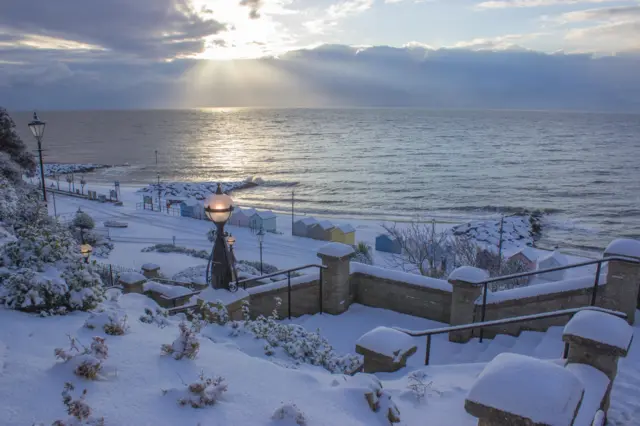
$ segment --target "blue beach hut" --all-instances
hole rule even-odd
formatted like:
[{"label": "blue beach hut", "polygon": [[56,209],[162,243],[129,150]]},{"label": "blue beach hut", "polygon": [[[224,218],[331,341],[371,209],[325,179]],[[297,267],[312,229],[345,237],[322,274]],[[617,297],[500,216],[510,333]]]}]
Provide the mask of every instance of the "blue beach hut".
[{"label": "blue beach hut", "polygon": [[376,237],[375,244],[375,249],[378,251],[392,253],[400,254],[402,250],[401,247],[400,242],[396,239],[386,234],[381,234]]}]

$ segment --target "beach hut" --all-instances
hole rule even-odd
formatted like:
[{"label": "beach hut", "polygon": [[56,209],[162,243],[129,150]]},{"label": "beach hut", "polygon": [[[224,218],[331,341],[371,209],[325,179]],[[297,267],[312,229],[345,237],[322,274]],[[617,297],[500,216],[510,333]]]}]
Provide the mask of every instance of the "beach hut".
[{"label": "beach hut", "polygon": [[330,237],[331,241],[338,242],[351,245],[355,245],[355,228],[348,224],[344,224],[335,226],[334,228],[330,230]]},{"label": "beach hut", "polygon": [[305,237],[309,237],[308,232],[310,227],[319,222],[315,218],[311,217],[305,217],[294,222],[293,227],[292,233],[294,236]]},{"label": "beach hut", "polygon": [[519,262],[523,264],[527,271],[532,271],[536,269],[537,260],[539,256],[535,249],[528,246],[521,249],[507,259],[507,263]]},{"label": "beach hut", "polygon": [[204,205],[197,200],[193,199],[182,200],[179,205],[180,207],[180,215],[185,217],[189,217],[199,219],[203,219],[204,215]]},{"label": "beach hut", "polygon": [[324,220],[316,223],[310,226],[308,232],[308,237],[318,240],[331,241],[331,230],[335,227],[330,221]]},{"label": "beach hut", "polygon": [[402,250],[400,242],[395,238],[389,235],[385,234],[381,234],[376,237],[375,244],[375,249],[378,251],[392,253],[401,254]]},{"label": "beach hut", "polygon": [[250,227],[250,218],[256,214],[256,210],[249,208],[235,208],[229,221],[229,223],[232,225],[244,227]]},{"label": "beach hut", "polygon": [[[556,251],[555,251],[548,254],[538,258],[537,265],[537,269],[540,270],[563,266],[565,266],[568,264],[568,260],[566,256]],[[559,281],[564,279],[565,270],[559,270],[561,271],[548,272],[543,274],[539,274],[538,277],[541,279],[549,281]]]},{"label": "beach hut", "polygon": [[269,210],[264,211],[256,211],[250,218],[249,225],[251,229],[258,230],[263,229],[267,232],[276,232],[276,214]]}]

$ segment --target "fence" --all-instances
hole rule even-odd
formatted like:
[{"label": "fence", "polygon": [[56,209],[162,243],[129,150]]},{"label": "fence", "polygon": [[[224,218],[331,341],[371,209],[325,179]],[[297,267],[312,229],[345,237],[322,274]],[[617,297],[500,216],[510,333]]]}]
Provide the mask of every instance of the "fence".
[{"label": "fence", "polygon": [[181,211],[179,207],[168,207],[165,205],[160,205],[160,207],[157,203],[151,204],[142,203],[138,202],[140,203],[136,203],[136,210],[148,210],[152,211],[165,213],[172,216],[181,216]]},{"label": "fence", "polygon": [[[481,317],[480,322],[484,322],[486,317],[487,302],[487,298],[489,290],[489,284],[493,284],[497,282],[529,277],[550,272],[565,270],[592,265],[597,265],[594,279],[594,283],[591,292],[590,306],[595,306],[602,267],[602,264],[612,261],[618,261],[637,264],[640,264],[640,260],[630,258],[621,256],[610,256],[604,258],[557,267],[528,272],[520,273],[504,276],[491,278],[483,281],[477,284],[483,287],[482,294]],[[484,327],[480,327],[479,341],[483,342]]]},{"label": "fence", "polygon": [[125,267],[120,265],[101,263],[96,262],[95,265],[96,270],[106,287],[112,287],[117,286],[120,275],[125,272],[140,272],[139,270],[132,268]]}]

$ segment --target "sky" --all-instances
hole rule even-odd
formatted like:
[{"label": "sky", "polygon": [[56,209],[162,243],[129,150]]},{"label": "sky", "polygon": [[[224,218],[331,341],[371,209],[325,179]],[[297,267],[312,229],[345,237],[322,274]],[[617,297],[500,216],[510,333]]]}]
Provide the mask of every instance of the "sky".
[{"label": "sky", "polygon": [[572,109],[640,111],[640,0],[617,1],[605,0],[134,0],[3,0],[0,16],[0,104],[15,109],[181,108],[227,106],[403,106],[494,108]]}]

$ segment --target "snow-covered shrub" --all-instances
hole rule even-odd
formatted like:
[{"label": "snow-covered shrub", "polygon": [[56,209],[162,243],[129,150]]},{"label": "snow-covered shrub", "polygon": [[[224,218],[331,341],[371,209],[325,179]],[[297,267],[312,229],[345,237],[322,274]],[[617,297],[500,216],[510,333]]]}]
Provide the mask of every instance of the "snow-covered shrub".
[{"label": "snow-covered shrub", "polygon": [[156,324],[159,328],[163,328],[169,325],[168,316],[168,312],[165,310],[160,308],[156,308],[155,312],[148,308],[144,309],[145,314],[140,316],[139,319],[141,322],[149,324]]},{"label": "snow-covered shrub", "polygon": [[423,371],[418,370],[411,373],[408,377],[408,383],[407,387],[411,395],[415,398],[418,403],[423,402],[426,398],[435,394],[441,395],[441,392],[433,388],[433,381],[427,381],[428,375]]},{"label": "snow-covered shrub", "polygon": [[69,290],[68,286],[62,279],[54,277],[52,278],[44,277],[30,269],[22,268],[10,274],[0,283],[0,301],[6,308],[33,311],[55,313],[61,313],[66,312],[66,309],[59,310],[67,305],[67,297]]},{"label": "snow-covered shrub", "polygon": [[102,362],[108,358],[108,347],[105,342],[105,338],[94,337],[89,349],[78,342],[76,338],[69,336],[70,342],[70,348],[67,350],[60,348],[56,348],[54,352],[55,356],[65,362],[73,362],[75,366],[74,373],[79,376],[95,381],[103,367]]},{"label": "snow-covered shrub", "polygon": [[214,323],[220,325],[226,325],[229,321],[229,316],[228,311],[226,307],[221,301],[217,300],[216,302],[211,302],[203,303],[200,308],[200,313],[201,319],[209,323]]},{"label": "snow-covered shrub", "polygon": [[178,253],[187,255],[198,258],[205,259],[209,259],[210,255],[210,252],[203,250],[197,250],[171,244],[158,244],[148,247],[142,249],[141,252],[148,252],[171,253]]},{"label": "snow-covered shrub", "polygon": [[95,228],[95,223],[92,217],[88,214],[82,210],[78,209],[73,220],[72,225],[77,228],[84,230],[89,230]]},{"label": "snow-covered shrub", "polygon": [[21,139],[15,129],[15,124],[5,108],[0,107],[0,151],[8,154],[9,158],[28,173],[32,173],[35,168],[35,160],[33,155]]},{"label": "snow-covered shrub", "polygon": [[90,264],[77,263],[70,263],[61,276],[66,282],[69,288],[69,306],[71,310],[90,310],[95,308],[98,304],[104,300],[104,289],[102,281],[99,275]]},{"label": "snow-covered shrub", "polygon": [[[79,397],[80,398],[74,399],[71,393],[76,389],[71,382],[66,382],[62,392],[63,402],[67,409],[67,413],[70,417],[66,420],[58,420],[53,422],[51,426],[105,426],[104,418],[91,418],[92,410],[85,400],[87,392],[86,388]],[[41,422],[38,426],[45,426]]]},{"label": "snow-covered shrub", "polygon": [[200,346],[196,333],[186,322],[181,322],[179,325],[180,333],[179,337],[171,344],[164,344],[161,346],[161,350],[164,355],[171,355],[174,359],[179,360],[185,357],[193,359],[197,356]]},{"label": "snow-covered shrub", "polygon": [[216,235],[217,233],[215,228],[212,228],[207,231],[206,236],[209,242],[214,242],[216,238]]},{"label": "snow-covered shrub", "polygon": [[[247,272],[253,275],[260,275],[260,262],[258,261],[239,260],[237,267],[238,271],[243,272]],[[271,274],[276,272],[280,269],[277,266],[262,262],[262,273],[266,275],[267,274]],[[241,265],[245,265],[253,268],[253,271],[245,271]],[[294,275],[292,272],[292,278]]]},{"label": "snow-covered shrub", "polygon": [[365,242],[360,241],[354,247],[355,252],[353,253],[352,258],[353,261],[360,263],[372,265],[373,263],[373,259],[371,251],[371,246]]},{"label": "snow-covered shrub", "polygon": [[302,426],[306,426],[307,422],[306,418],[303,412],[294,404],[283,404],[273,413],[272,418],[274,420],[283,420],[288,419],[294,421],[297,425]]},{"label": "snow-covered shrub", "polygon": [[265,346],[265,352],[275,352],[275,348],[281,348],[289,356],[297,361],[323,367],[333,373],[351,373],[360,367],[362,363],[361,358],[357,355],[349,354],[341,356],[337,354],[327,340],[317,332],[311,332],[296,324],[285,324],[278,322],[278,314],[277,310],[280,305],[281,301],[276,298],[276,307],[269,317],[260,316],[254,320],[245,321],[245,330],[249,331],[257,338],[266,340],[269,347]]},{"label": "snow-covered shrub", "polygon": [[85,322],[84,326],[89,329],[102,328],[105,333],[109,335],[123,335],[127,333],[129,329],[129,326],[127,322],[127,315],[121,316],[118,312],[114,311],[101,310],[97,312],[92,312],[88,319]]},{"label": "snow-covered shrub", "polygon": [[228,388],[224,378],[220,376],[206,377],[202,371],[198,381],[188,385],[188,392],[187,396],[178,399],[178,404],[182,406],[190,405],[193,408],[203,408],[214,405],[217,401]]},{"label": "snow-covered shrub", "polygon": [[15,217],[18,207],[18,197],[15,189],[12,183],[8,179],[1,175],[0,176],[0,194],[3,194],[0,198],[0,221],[10,220]]}]

